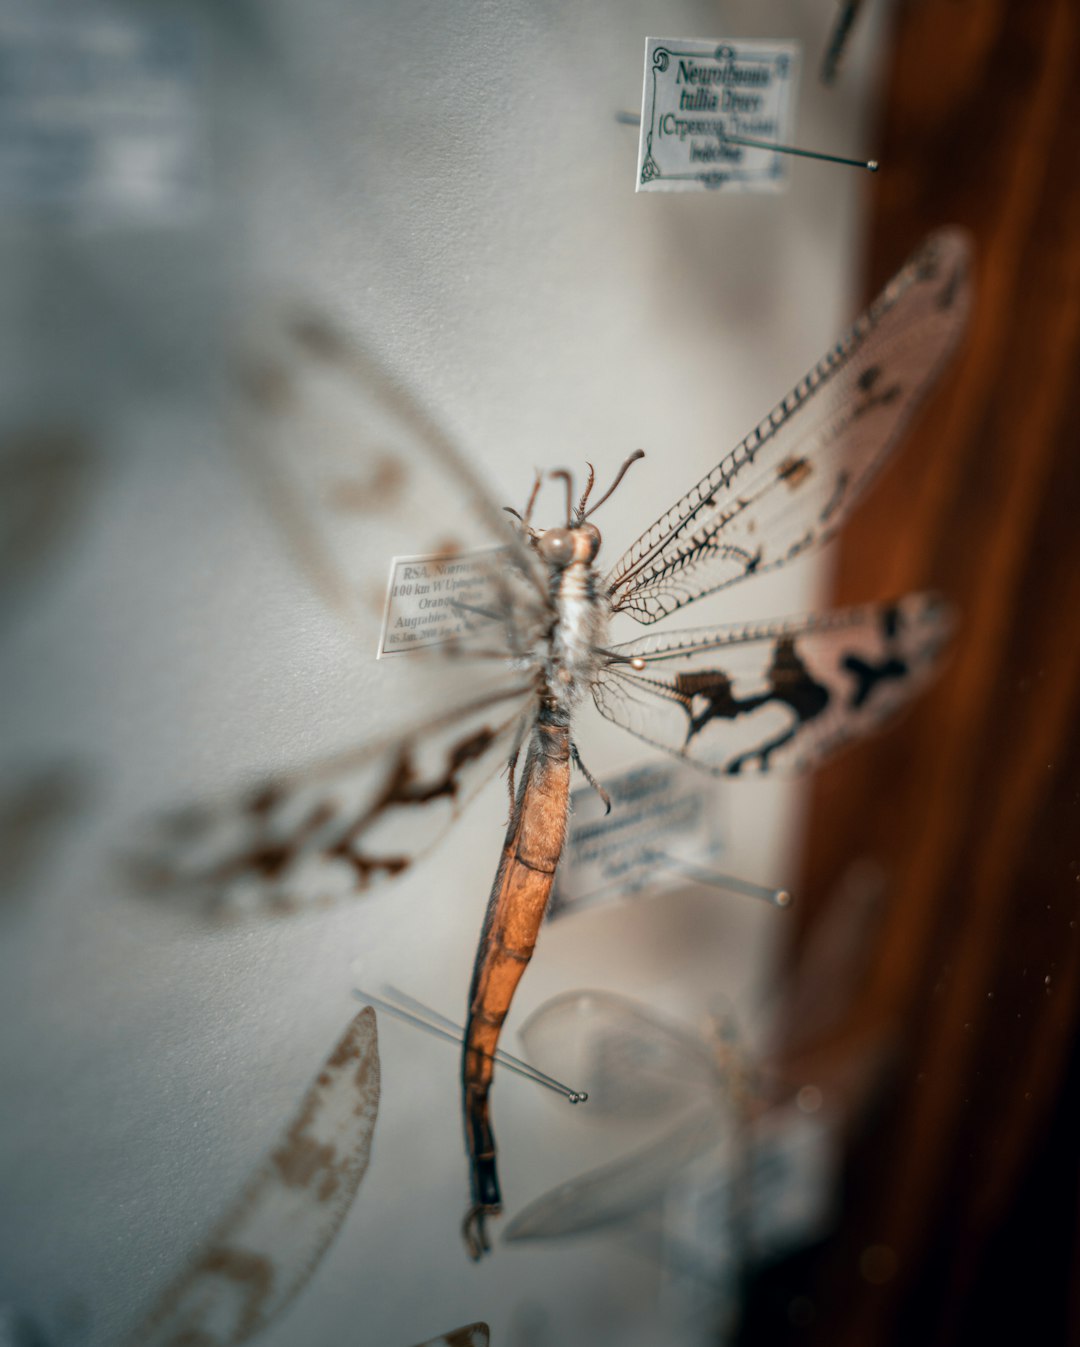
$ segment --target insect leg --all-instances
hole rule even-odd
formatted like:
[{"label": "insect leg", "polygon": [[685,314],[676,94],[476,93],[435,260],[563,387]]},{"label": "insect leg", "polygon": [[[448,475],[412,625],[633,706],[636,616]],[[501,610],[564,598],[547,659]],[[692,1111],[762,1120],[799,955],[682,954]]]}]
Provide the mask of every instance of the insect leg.
[{"label": "insect leg", "polygon": [[516,797],[516,772],[521,747],[520,743],[515,745],[507,763],[507,780],[509,799],[509,805],[508,828],[512,823],[515,815]]},{"label": "insect leg", "polygon": [[605,806],[605,815],[610,815],[612,807],[611,797],[594,777],[585,765],[575,744],[571,743],[571,752],[573,761],[599,796]]}]

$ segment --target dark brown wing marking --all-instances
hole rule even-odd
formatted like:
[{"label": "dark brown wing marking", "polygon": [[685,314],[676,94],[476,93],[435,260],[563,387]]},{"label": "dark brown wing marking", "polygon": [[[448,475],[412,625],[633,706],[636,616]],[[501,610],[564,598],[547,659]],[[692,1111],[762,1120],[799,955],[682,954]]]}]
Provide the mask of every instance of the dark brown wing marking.
[{"label": "dark brown wing marking", "polygon": [[806,458],[791,456],[778,467],[777,474],[781,481],[785,481],[792,490],[798,489],[814,470]]},{"label": "dark brown wing marking", "polygon": [[966,235],[952,228],[932,235],[840,342],[718,466],[642,535],[610,572],[604,583],[614,608],[647,625],[701,597],[755,574],[782,566],[834,534],[872,478],[950,354],[965,324],[969,302],[970,246]]},{"label": "dark brown wing marking", "polygon": [[930,678],[952,625],[947,609],[934,596],[914,595],[889,605],[875,605],[796,620],[674,633],[616,647],[616,654],[644,659],[645,671],[635,671],[627,664],[612,665],[593,687],[594,701],[603,715],[640,737],[717,774],[739,775],[755,765],[760,770],[803,768],[871,729],[912,697]]},{"label": "dark brown wing marking", "polygon": [[405,738],[339,755],[270,781],[233,804],[189,809],[162,819],[137,864],[146,887],[192,901],[216,915],[237,915],[245,911],[285,913],[365,892],[376,882],[399,874],[435,845],[475,793],[508,758],[520,733],[521,722],[534,714],[536,689],[530,682],[503,689],[417,727]]},{"label": "dark brown wing marking", "polygon": [[792,722],[785,731],[748,752],[734,757],[726,767],[727,774],[738,775],[746,763],[756,758],[762,771],[768,770],[771,755],[793,739],[807,723],[821,715],[829,705],[831,695],[828,686],[814,679],[797,652],[793,636],[780,636],[775,645],[771,663],[766,673],[767,691],[740,699],[733,696],[731,679],[722,671],[676,674],[674,682],[676,691],[681,694],[690,723],[687,735],[687,744],[714,719],[734,720],[772,702],[787,707],[793,714]]},{"label": "dark brown wing marking", "polygon": [[456,800],[461,788],[461,772],[467,764],[480,760],[494,744],[499,736],[497,731],[485,725],[474,733],[466,736],[450,746],[442,773],[425,781],[421,779],[414,762],[411,748],[407,745],[403,747],[382,794],[375,802],[368,814],[351,827],[328,851],[329,855],[346,860],[356,871],[358,888],[366,887],[373,871],[380,869],[391,875],[398,873],[409,865],[408,857],[383,858],[379,860],[364,856],[356,847],[367,828],[383,813],[395,807],[426,804],[439,799]]},{"label": "dark brown wing marking", "polygon": [[375,457],[369,473],[341,477],[331,485],[326,501],[332,509],[364,515],[373,514],[396,504],[407,484],[407,473],[399,460],[390,455]]},{"label": "dark brown wing marking", "polygon": [[195,1253],[186,1271],[168,1288],[128,1340],[129,1347],[228,1347],[248,1341],[277,1317],[309,1279],[344,1220],[367,1169],[381,1090],[375,1012],[367,1007],[353,1019],[301,1102],[298,1112],[230,1210]]}]

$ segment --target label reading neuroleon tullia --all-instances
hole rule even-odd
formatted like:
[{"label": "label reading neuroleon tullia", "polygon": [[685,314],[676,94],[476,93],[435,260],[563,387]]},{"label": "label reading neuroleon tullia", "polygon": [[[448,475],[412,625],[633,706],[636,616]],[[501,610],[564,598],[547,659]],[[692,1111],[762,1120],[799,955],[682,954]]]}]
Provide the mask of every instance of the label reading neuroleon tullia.
[{"label": "label reading neuroleon tullia", "polygon": [[786,186],[785,156],[771,150],[739,144],[735,139],[789,145],[800,47],[797,43],[756,40],[693,40],[648,38],[646,45],[644,85],[636,191],[716,190],[741,191],[776,191]]},{"label": "label reading neuroleon tullia", "polygon": [[493,608],[493,582],[500,548],[490,548],[471,552],[397,557],[392,559],[383,626],[377,658],[460,640],[493,620],[484,614]]}]

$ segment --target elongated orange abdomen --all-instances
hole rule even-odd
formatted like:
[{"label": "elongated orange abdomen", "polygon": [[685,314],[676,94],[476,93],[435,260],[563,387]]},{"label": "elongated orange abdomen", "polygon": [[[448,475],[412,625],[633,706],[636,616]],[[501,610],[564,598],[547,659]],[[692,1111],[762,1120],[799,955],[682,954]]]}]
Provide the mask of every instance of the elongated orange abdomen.
[{"label": "elongated orange abdomen", "polygon": [[465,1219],[464,1232],[471,1257],[478,1258],[487,1248],[483,1218],[501,1211],[495,1144],[489,1117],[489,1098],[496,1045],[519,981],[531,957],[548,902],[567,827],[571,751],[569,725],[554,710],[543,708],[534,728],[485,919],[473,975],[463,1057],[463,1095],[466,1141],[469,1156],[472,1205]]}]

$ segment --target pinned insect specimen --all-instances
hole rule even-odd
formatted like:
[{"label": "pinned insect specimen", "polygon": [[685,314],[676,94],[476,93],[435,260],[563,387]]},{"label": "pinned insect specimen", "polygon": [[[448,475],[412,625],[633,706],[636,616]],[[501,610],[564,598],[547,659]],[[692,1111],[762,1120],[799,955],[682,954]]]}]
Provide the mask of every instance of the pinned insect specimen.
[{"label": "pinned insect specimen", "polygon": [[224,1218],[200,1246],[186,1271],[168,1288],[129,1340],[131,1347],[228,1347],[248,1341],[279,1316],[308,1280],[344,1220],[367,1168],[379,1101],[380,1073],[374,1010],[358,1012],[330,1054],[289,1125]]},{"label": "pinned insect specimen", "polygon": [[258,458],[297,553],[324,592],[360,624],[371,621],[371,580],[356,568],[362,557],[396,558],[415,607],[385,624],[454,619],[422,644],[433,658],[414,662],[432,676],[426,694],[450,709],[386,739],[268,781],[239,803],[187,812],[160,835],[153,855],[159,877],[218,910],[287,910],[359,892],[404,871],[431,846],[500,763],[510,763],[511,815],[472,975],[463,1063],[463,1097],[472,1199],[463,1228],[473,1258],[487,1250],[486,1219],[502,1210],[488,1100],[500,1030],[537,938],[565,838],[571,767],[582,765],[570,725],[587,694],[609,721],[708,772],[732,777],[808,766],[877,724],[926,684],[949,631],[948,612],[939,600],[923,594],[818,616],[665,632],[613,645],[609,627],[621,614],[649,627],[709,594],[785,565],[832,537],[859,499],[957,341],[969,310],[969,243],[958,230],[942,230],[925,242],[846,335],[747,437],[641,535],[605,575],[597,565],[602,536],[592,520],[641,451],[630,456],[604,495],[593,500],[593,472],[577,500],[569,471],[551,473],[566,497],[562,520],[552,529],[533,525],[540,475],[522,513],[501,511],[440,429],[368,358],[319,319],[295,318],[266,340],[267,353],[247,366],[245,444]]}]

